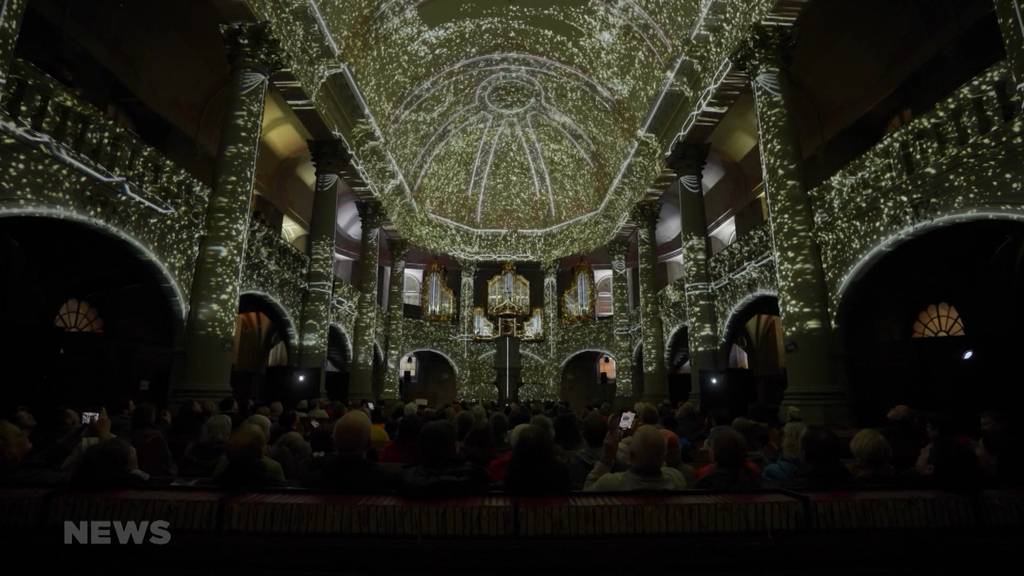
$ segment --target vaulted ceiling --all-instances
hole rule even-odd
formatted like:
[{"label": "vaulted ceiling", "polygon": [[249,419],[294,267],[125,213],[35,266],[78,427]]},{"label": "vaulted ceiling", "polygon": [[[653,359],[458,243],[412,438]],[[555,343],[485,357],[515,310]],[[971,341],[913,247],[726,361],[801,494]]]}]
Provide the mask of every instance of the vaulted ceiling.
[{"label": "vaulted ceiling", "polygon": [[382,197],[399,231],[415,242],[467,257],[505,257],[558,256],[608,240],[625,218],[625,214],[657,175],[659,150],[643,138],[654,111],[680,65],[700,3],[696,0],[322,0],[309,3],[368,115],[365,128],[391,178],[383,181],[363,157],[371,184]]}]

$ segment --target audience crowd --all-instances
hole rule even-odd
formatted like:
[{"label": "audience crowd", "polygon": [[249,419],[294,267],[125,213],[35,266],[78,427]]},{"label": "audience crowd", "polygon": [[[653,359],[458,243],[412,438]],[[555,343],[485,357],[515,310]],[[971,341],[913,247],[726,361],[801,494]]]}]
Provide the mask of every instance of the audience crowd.
[{"label": "audience crowd", "polygon": [[412,403],[387,406],[308,400],[286,409],[282,402],[242,406],[231,396],[218,403],[187,401],[174,412],[129,400],[118,401],[85,418],[70,408],[55,409],[39,424],[29,409],[21,408],[0,421],[0,484],[66,484],[87,489],[155,485],[212,485],[241,490],[288,486],[350,492],[398,492],[411,497],[472,495],[497,490],[524,495],[553,495],[582,490],[599,492],[701,489],[735,491],[777,488],[805,491],[862,488],[936,488],[959,491],[1022,485],[1021,444],[1015,423],[996,411],[981,414],[973,434],[966,434],[950,420],[898,405],[887,414],[884,426],[851,431],[804,425],[796,408],[764,421],[702,414],[693,403],[635,404],[632,424],[625,426],[607,403],[575,412],[565,403],[514,403],[504,407],[458,404],[432,408]]}]

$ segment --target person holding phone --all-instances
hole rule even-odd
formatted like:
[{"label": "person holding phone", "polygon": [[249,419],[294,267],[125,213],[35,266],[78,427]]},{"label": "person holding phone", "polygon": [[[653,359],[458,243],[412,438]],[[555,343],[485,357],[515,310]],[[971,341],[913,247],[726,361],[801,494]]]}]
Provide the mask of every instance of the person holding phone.
[{"label": "person holding phone", "polygon": [[[651,425],[642,425],[636,428],[628,447],[629,457],[629,469],[623,472],[611,472],[623,434],[622,425],[631,418],[618,415],[609,419],[608,428],[601,459],[596,464],[584,483],[584,490],[599,492],[612,492],[646,490],[682,490],[686,488],[686,482],[680,471],[664,466],[666,454],[666,441],[660,430]],[[630,423],[630,429],[636,424],[635,414]]]}]

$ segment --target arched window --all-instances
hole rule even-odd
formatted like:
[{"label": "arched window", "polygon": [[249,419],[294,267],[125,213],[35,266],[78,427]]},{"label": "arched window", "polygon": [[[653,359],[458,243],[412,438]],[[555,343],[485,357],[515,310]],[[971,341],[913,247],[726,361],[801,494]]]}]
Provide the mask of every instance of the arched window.
[{"label": "arched window", "polygon": [[602,355],[599,364],[599,374],[606,376],[609,381],[614,381],[616,378],[616,362],[610,355]]},{"label": "arched window", "polygon": [[419,307],[421,302],[421,282],[416,276],[406,273],[404,277],[403,294],[403,300],[404,304]]},{"label": "arched window", "polygon": [[72,298],[65,302],[61,307],[54,320],[55,326],[69,332],[103,333],[103,322],[96,310],[87,302]]},{"label": "arched window", "polygon": [[613,315],[614,310],[613,299],[612,276],[607,276],[598,282],[596,288],[596,313],[598,317],[605,317]]},{"label": "arched window", "polygon": [[936,305],[930,305],[924,310],[920,312],[913,326],[913,338],[945,337],[952,336],[965,336],[964,325],[956,308],[944,301]]},{"label": "arched window", "polygon": [[402,358],[399,371],[403,378],[406,373],[412,378],[415,378],[418,364],[418,360],[415,355],[409,355]]}]

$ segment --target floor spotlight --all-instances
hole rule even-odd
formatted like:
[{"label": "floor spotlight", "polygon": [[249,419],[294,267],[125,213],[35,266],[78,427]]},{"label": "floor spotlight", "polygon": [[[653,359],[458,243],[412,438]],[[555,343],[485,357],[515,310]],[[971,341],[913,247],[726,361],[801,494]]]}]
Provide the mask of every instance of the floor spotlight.
[{"label": "floor spotlight", "polygon": [[962,355],[962,360],[968,360],[972,359],[974,355],[974,351],[972,350],[966,350]]},{"label": "floor spotlight", "polygon": [[304,374],[300,374],[298,377],[298,381],[300,382],[304,382],[305,378],[305,376]]}]

